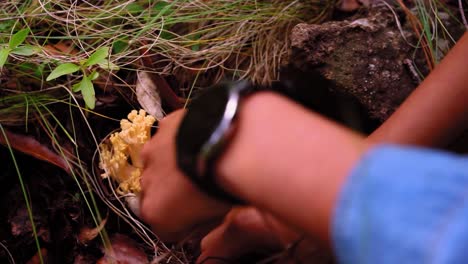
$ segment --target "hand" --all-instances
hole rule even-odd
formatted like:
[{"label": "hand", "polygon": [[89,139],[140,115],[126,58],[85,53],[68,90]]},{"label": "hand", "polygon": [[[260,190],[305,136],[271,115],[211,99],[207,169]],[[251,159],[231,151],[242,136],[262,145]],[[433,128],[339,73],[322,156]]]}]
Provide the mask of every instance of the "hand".
[{"label": "hand", "polygon": [[224,220],[222,224],[208,234],[201,242],[201,254],[198,259],[197,263],[203,263],[211,258],[224,258],[226,259],[235,258],[243,255],[261,250],[279,250],[283,248],[282,237],[276,232],[275,223],[270,220],[269,215],[253,207],[239,207],[231,210]]},{"label": "hand", "polygon": [[313,255],[315,260],[317,257],[317,244],[310,240],[303,240],[304,237],[299,233],[278,220],[270,214],[254,207],[236,207],[231,210],[225,218],[222,224],[207,235],[201,242],[201,254],[198,258],[197,263],[222,263],[210,260],[222,259],[231,260],[250,253],[259,252],[271,252],[273,254],[284,251],[290,246],[299,241],[301,241],[299,245],[291,252],[284,254],[288,261],[291,257],[291,263],[302,263],[295,261],[302,259],[310,261]]},{"label": "hand", "polygon": [[156,134],[145,146],[142,152],[142,158],[144,162],[144,168],[141,181],[142,186],[141,201],[141,214],[143,219],[152,227],[155,232],[162,240],[171,241],[176,241],[181,239],[188,235],[194,228],[221,219],[230,210],[231,206],[225,203],[216,200],[198,190],[182,172],[178,168],[176,162],[175,137],[178,127],[185,113],[184,111],[180,110],[169,115],[159,122],[159,128]]}]

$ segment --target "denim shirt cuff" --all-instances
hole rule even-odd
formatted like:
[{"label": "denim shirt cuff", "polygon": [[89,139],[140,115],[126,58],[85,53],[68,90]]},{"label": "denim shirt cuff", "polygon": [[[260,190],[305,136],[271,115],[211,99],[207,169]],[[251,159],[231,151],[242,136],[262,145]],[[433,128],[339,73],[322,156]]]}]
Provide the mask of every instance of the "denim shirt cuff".
[{"label": "denim shirt cuff", "polygon": [[[468,161],[465,157],[419,148],[412,148],[388,145],[380,145],[368,151],[354,169],[343,187],[336,206],[332,226],[332,240],[339,263],[455,263],[459,260],[468,258],[467,250],[454,251],[462,245],[468,245],[468,208],[467,204],[468,188]],[[462,244],[454,245],[455,241]]]}]

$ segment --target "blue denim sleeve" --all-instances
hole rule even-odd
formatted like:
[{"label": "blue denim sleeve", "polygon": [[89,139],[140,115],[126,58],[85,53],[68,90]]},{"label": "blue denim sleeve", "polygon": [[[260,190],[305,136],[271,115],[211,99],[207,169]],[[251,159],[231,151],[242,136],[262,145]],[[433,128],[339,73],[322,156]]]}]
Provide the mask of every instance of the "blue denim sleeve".
[{"label": "blue denim sleeve", "polygon": [[333,242],[339,263],[380,264],[448,263],[452,264],[468,263],[468,161],[467,157],[423,149],[388,146],[380,146],[367,153],[351,174],[341,192],[333,220],[332,229]]}]

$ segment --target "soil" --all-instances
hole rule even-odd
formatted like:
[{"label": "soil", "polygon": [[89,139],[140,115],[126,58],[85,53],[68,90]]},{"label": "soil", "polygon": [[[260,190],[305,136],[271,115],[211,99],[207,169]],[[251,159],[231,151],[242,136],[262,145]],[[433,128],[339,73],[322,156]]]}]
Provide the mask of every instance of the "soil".
[{"label": "soil", "polygon": [[[81,228],[91,224],[79,196],[77,188],[71,177],[55,166],[42,162],[23,154],[15,153],[21,173],[31,204],[35,224],[39,239],[44,251],[47,255],[48,263],[72,263],[76,254],[82,251],[86,253],[85,246],[77,244],[77,236]],[[15,258],[16,263],[27,263],[36,253],[36,249],[32,227],[22,191],[20,187],[18,177],[8,152],[5,148],[0,148],[0,158],[2,162],[2,169],[0,173],[0,205],[3,212],[0,216],[0,223],[3,227],[0,232],[1,242],[8,246],[8,250]],[[0,263],[10,263],[6,250],[0,250]],[[97,256],[95,250],[89,250],[87,254]]]},{"label": "soil", "polygon": [[[404,18],[403,14],[398,14],[383,4],[372,8],[363,13],[351,17],[343,21],[334,21],[318,25],[300,24],[295,27],[291,37],[292,45],[289,64],[285,66],[288,72],[297,71],[309,75],[313,74],[326,81],[328,91],[358,101],[365,111],[367,117],[375,120],[379,123],[385,121],[416,87],[429,72],[429,70],[421,50],[415,50],[413,45],[419,41],[409,24]],[[461,26],[450,21],[449,17],[445,23],[451,27],[450,31],[458,38],[463,34],[464,30]],[[308,89],[316,89],[315,85],[309,85]]]},{"label": "soil", "polygon": [[[414,75],[411,69],[413,61],[412,57],[413,49],[406,41],[414,43],[416,40],[411,30],[404,28],[402,32],[397,27],[393,13],[388,9],[382,7],[369,12],[368,16],[347,21],[331,22],[319,25],[298,24],[293,31],[292,38],[291,63],[288,67],[293,67],[306,72],[314,71],[334,85],[329,88],[335,92],[351,96],[357,99],[364,107],[371,117],[382,121],[386,119],[404,99],[408,96],[418,83],[419,77]],[[423,72],[428,73],[421,56],[417,56],[415,61],[417,65]],[[406,35],[406,40],[402,37]]]}]

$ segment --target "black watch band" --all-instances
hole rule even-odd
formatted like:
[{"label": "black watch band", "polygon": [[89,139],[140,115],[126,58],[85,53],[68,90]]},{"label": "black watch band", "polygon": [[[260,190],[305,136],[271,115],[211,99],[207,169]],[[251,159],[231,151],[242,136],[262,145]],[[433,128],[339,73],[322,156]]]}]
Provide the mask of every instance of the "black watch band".
[{"label": "black watch band", "polygon": [[236,130],[236,119],[240,104],[241,99],[252,90],[250,84],[244,80],[240,82],[227,82],[207,89],[197,97],[191,101],[186,114],[180,125],[176,139],[177,163],[179,168],[190,178],[193,183],[204,192],[218,199],[235,204],[244,204],[244,202],[220,188],[216,181],[216,175],[215,170],[217,162],[229,143]]}]

